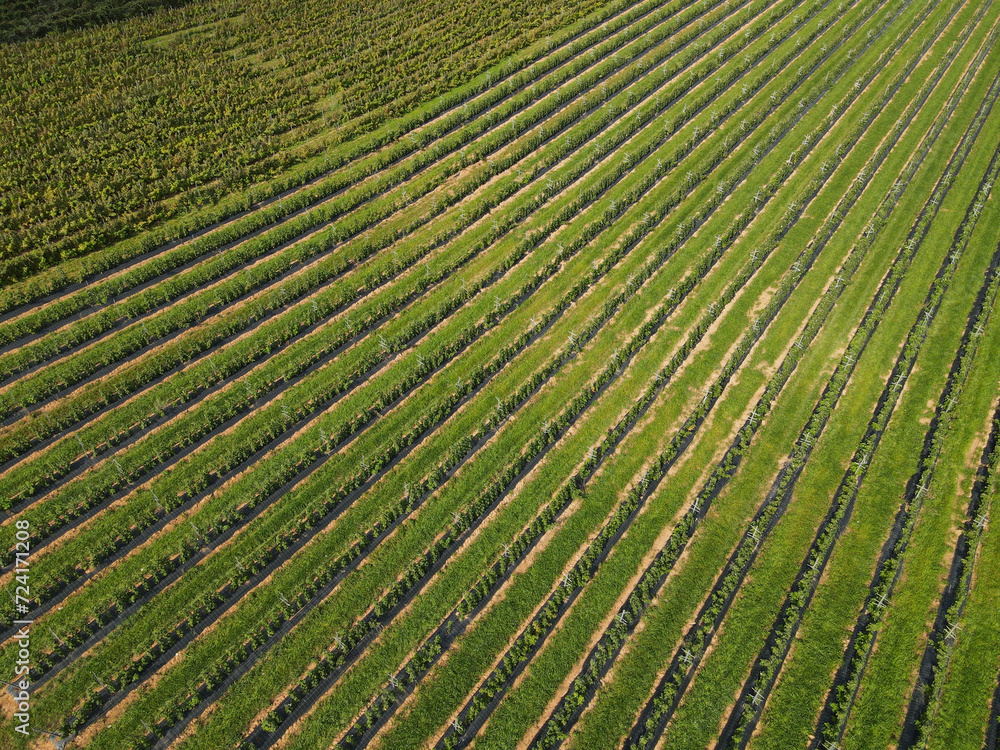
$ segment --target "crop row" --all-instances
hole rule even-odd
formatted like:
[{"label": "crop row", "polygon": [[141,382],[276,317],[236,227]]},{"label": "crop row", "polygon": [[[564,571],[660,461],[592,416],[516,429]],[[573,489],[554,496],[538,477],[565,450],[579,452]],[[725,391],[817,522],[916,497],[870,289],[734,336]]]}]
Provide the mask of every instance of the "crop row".
[{"label": "crop row", "polygon": [[[934,308],[926,306],[907,336],[907,343],[893,368],[876,410],[868,425],[836,492],[828,517],[818,531],[793,587],[782,606],[780,615],[767,639],[765,648],[758,657],[748,681],[724,731],[723,740],[730,746],[742,746],[753,729],[788,651],[804,612],[811,601],[834,545],[848,522],[860,487],[868,471],[871,457],[877,447],[925,337],[927,327],[937,306],[935,298]],[[946,172],[935,187],[933,200],[939,201],[950,185],[993,103],[999,89],[994,85],[989,97],[984,101],[963,137]],[[914,229],[914,235],[921,231],[926,232],[934,212],[922,212]],[[974,65],[967,73],[968,78],[977,70]]]},{"label": "crop row", "polygon": [[[71,456],[77,453],[77,444],[72,441],[66,441],[67,449],[68,452],[66,458],[61,459],[62,462],[69,461]],[[211,382],[218,369],[213,366],[213,370],[212,373],[207,373],[203,371],[208,369],[204,367],[197,375],[202,376],[196,379],[202,381],[207,380]],[[118,422],[124,424],[122,420],[126,419],[126,415],[123,415],[115,420]],[[309,319],[299,324],[301,326],[306,326],[308,330]],[[33,467],[35,472],[42,471],[37,467]],[[140,460],[139,463],[148,463],[144,460]],[[140,409],[144,408],[137,405],[136,409]],[[119,440],[122,436],[119,432]],[[648,118],[648,113],[644,119]],[[144,407],[148,409],[153,407]],[[224,367],[222,371],[226,371]],[[46,482],[42,482],[43,486]]]},{"label": "crop row", "polygon": [[[306,213],[300,213],[293,225],[264,244],[221,256],[185,275],[172,274],[164,283],[147,290],[143,295],[119,302],[115,310],[108,310],[94,322],[90,320],[61,332],[56,340],[47,339],[43,347],[21,348],[7,367],[7,377],[45,360],[106,330],[123,317],[135,319],[162,306],[164,300],[175,301],[183,294],[201,288],[221,276],[238,272],[253,258],[259,258],[280,244],[302,236],[305,231],[338,219],[405,183],[430,165],[440,164],[445,170],[439,170],[432,181],[421,183],[408,197],[406,189],[386,207],[391,211],[409,205],[441,185],[470,160],[474,162],[485,158],[519,133],[525,132],[555,110],[565,108],[564,95],[572,102],[574,92],[560,92],[554,97],[548,97],[546,106],[530,110],[531,101],[539,101],[568,78],[580,76],[583,67],[594,64],[597,51],[607,61],[614,50],[616,59],[588,76],[579,77],[573,82],[577,92],[594,87],[626,64],[617,62],[617,54],[624,44],[636,38],[641,39],[640,52],[646,50],[685,24],[689,25],[712,9],[698,9],[693,18],[677,18],[674,11],[655,12],[629,27],[618,37],[593,48],[589,61],[578,52],[575,64],[543,80],[539,91],[534,83],[520,98],[511,100],[505,88],[497,87],[492,97],[482,97],[487,103],[502,96],[507,105],[504,109],[492,107],[486,116],[481,115],[443,146],[440,142],[448,131],[441,126],[435,129],[433,151],[423,136],[417,142],[423,150],[403,168],[396,169],[390,179],[381,179],[378,185],[366,185],[369,175],[353,173],[321,184],[325,191],[339,196],[349,186],[344,205],[317,211],[316,187],[310,193],[313,198]],[[389,214],[384,210],[368,216],[367,222],[355,228],[337,229],[338,240],[354,237],[378,219],[385,219]],[[476,189],[483,180],[510,167],[509,162],[495,165],[461,193],[448,198],[452,203]],[[122,295],[120,282],[112,289],[87,288],[87,299],[107,301],[108,294]],[[476,156],[465,157],[465,147],[491,132],[501,139],[477,145]],[[502,124],[526,109],[532,113],[510,124],[510,131],[499,132]],[[444,164],[441,157],[458,152],[461,147],[463,157]],[[658,29],[664,19],[675,18],[674,23],[664,31]],[[396,232],[397,239],[412,233],[412,227]],[[672,40],[671,50],[681,47],[687,40]],[[527,84],[509,82],[509,87],[525,89]],[[230,243],[214,249],[216,253],[231,247]],[[613,92],[622,86],[621,81],[614,81]],[[271,278],[265,273],[258,284]],[[73,331],[77,326],[85,329],[79,333]]]},{"label": "crop row", "polygon": [[[432,143],[458,130],[464,124],[473,125],[483,113],[543,80],[546,75],[628,24],[645,17],[656,4],[620,2],[607,6],[583,28],[563,35],[544,49],[540,47],[506,62],[502,76],[494,69],[479,77],[474,88],[465,87],[438,98],[433,106],[396,121],[388,131],[350,142],[319,160],[319,171],[308,174],[305,188],[293,191],[287,185],[271,199],[258,195],[248,198],[247,211],[233,222],[234,226],[218,224],[186,241],[177,253],[158,255],[149,243],[130,264],[121,256],[94,267],[98,254],[89,256],[91,275],[116,269],[119,273],[102,280],[91,276],[75,280],[66,275],[66,263],[55,269],[71,287],[56,286],[48,290],[49,298],[31,298],[38,309],[3,328],[2,341],[11,342],[69,316],[107,304],[107,300],[120,296],[153,280],[186,269],[189,264],[284,218],[291,218],[307,210],[314,202],[338,193],[360,181],[394,167]],[[339,170],[361,161],[356,170],[331,183],[324,179],[332,170]],[[214,234],[225,225],[225,231],[212,238],[201,239],[206,234]],[[123,264],[132,268],[122,275]],[[144,259],[141,266],[134,265],[138,259]],[[54,304],[38,304],[47,300]],[[84,292],[71,295],[69,291]]]},{"label": "crop row", "polygon": [[[631,747],[647,746],[663,728],[726,613],[747,571],[786,507],[796,482],[848,382],[850,376],[875,327],[866,320],[875,314],[874,305],[861,321],[859,331],[868,332],[851,341],[800,435],[792,452],[783,464],[760,509],[755,515],[713,588],[712,593],[658,685],[630,736]],[[907,113],[895,121],[893,130],[861,171],[861,179],[853,181],[849,192],[831,213],[824,242],[829,240],[835,227],[846,215],[848,208],[856,203],[867,184],[904,132],[960,47],[956,45],[907,108]],[[841,281],[832,285],[813,315],[819,314],[839,296],[863,257],[876,240],[901,193],[897,188],[885,197],[848,257],[838,277]],[[895,184],[901,187],[907,185],[940,132],[932,129],[920,148],[906,164]],[[922,56],[947,25],[942,23],[916,56],[908,69],[900,73],[883,93],[883,103],[895,93]],[[883,307],[890,302],[896,287],[887,287],[878,297]],[[897,258],[896,265],[905,262]]]},{"label": "crop row", "polygon": [[[362,176],[394,165],[428,142],[422,128],[431,129],[439,138],[482,112],[474,96],[505,87],[517,76],[514,92],[523,90],[537,75],[547,73],[551,62],[567,50],[572,56],[621,26],[642,17],[654,3],[639,5],[620,1],[603,7],[580,25],[558,35],[543,47],[538,45],[479,76],[470,84],[441,95],[430,103],[367,135],[354,139],[342,137],[343,143],[328,150],[321,159],[313,159],[306,170],[299,169],[283,178],[252,189],[238,201],[244,228],[230,235],[233,240],[282,217],[304,209],[317,197],[326,197],[323,191],[312,197],[294,188],[300,183],[309,185],[332,169],[338,169],[371,155],[378,166],[363,166]],[[152,232],[116,247],[89,255],[81,262],[62,263],[50,274],[38,274],[25,284],[31,287],[3,295],[4,320],[15,310],[28,310],[44,301],[51,301],[103,279],[108,271],[130,266],[157,253],[157,244],[171,239],[171,235]],[[209,228],[194,233],[188,240],[198,238],[219,228],[233,209],[233,200],[228,200],[205,221]],[[182,268],[177,264],[165,266],[132,281],[136,283]],[[122,279],[123,286],[111,286],[106,289],[108,297],[116,296],[131,288],[129,280]],[[283,201],[272,209],[258,210],[277,201]],[[215,247],[209,244],[190,259]]]},{"label": "crop row", "polygon": [[[987,274],[987,282],[979,291],[975,300],[981,314],[970,316],[929,429],[926,433],[918,470],[908,483],[901,508],[890,534],[890,540],[895,540],[887,554],[878,563],[863,612],[854,628],[825,713],[827,718],[819,734],[826,741],[839,742],[849,719],[851,706],[877,638],[877,634],[899,578],[913,527],[933,478],[943,445],[954,420],[954,408],[960,399],[977,350],[978,336],[975,332],[987,323],[997,289],[997,264],[1000,255],[995,255]],[[951,253],[945,260],[931,288],[924,309],[934,314],[961,258],[968,245],[980,213],[982,202],[988,199],[992,185],[1000,172],[1000,150],[996,150],[991,159],[974,200],[956,231]],[[925,334],[930,320],[929,316],[923,323]]]},{"label": "crop row", "polygon": [[[484,694],[480,697],[478,694],[474,701],[478,699],[481,704],[493,698],[497,694],[492,687],[485,690]],[[543,633],[548,629],[536,623],[530,626],[531,633],[535,633],[539,632]],[[694,430],[686,424],[682,429],[680,434],[686,436],[681,439],[687,439],[687,435]],[[553,610],[552,612],[548,611],[554,609],[550,605],[544,613],[545,617],[551,618],[555,616],[555,612]],[[772,300],[771,304],[775,305],[780,306],[783,301],[780,294],[776,295],[779,299]],[[466,732],[468,732],[471,728],[466,720],[463,717],[462,722],[463,726],[467,727]],[[510,659],[504,658],[504,664],[506,665],[510,662],[516,662],[517,660],[512,658]],[[709,395],[714,398],[716,396],[715,391],[717,389],[713,388]],[[741,346],[736,349],[738,354],[743,351],[746,347]],[[797,263],[800,268],[801,271],[801,264]],[[625,513],[625,518],[629,515]],[[491,675],[491,679],[493,679],[494,675]],[[763,317],[767,318],[766,313]],[[754,335],[758,335],[755,331]],[[723,377],[725,377],[725,369]],[[798,277],[801,278],[801,273]],[[608,527],[605,527],[607,531]],[[599,541],[601,538],[599,535]],[[553,623],[549,623],[550,626]],[[455,734],[458,734],[457,730]],[[675,442],[677,439],[675,437]],[[479,720],[477,718],[477,723]]]},{"label": "crop row", "polygon": [[[72,451],[65,458],[61,460],[64,462],[71,459],[69,457],[77,453],[77,446],[75,442],[67,440],[65,444],[68,451]],[[558,184],[553,186],[553,190],[558,188],[560,186],[565,187],[566,183],[562,181]],[[202,380],[207,379],[211,380],[213,373],[211,375],[205,372],[205,378],[198,378]],[[300,324],[300,325],[308,327],[309,321],[307,320]],[[590,165],[596,157],[592,156],[591,161],[583,166],[590,166]],[[650,115],[646,113],[643,118],[643,120],[649,119]],[[41,470],[35,467],[35,471],[39,471]],[[509,219],[505,224],[509,223]],[[144,461],[140,461],[140,463],[144,463]],[[124,417],[121,418],[124,419]]]},{"label": "crop row", "polygon": [[[709,597],[687,635],[630,736],[633,743],[646,744],[654,735],[647,734],[655,727],[662,727],[701,657],[718,628],[764,540],[779,519],[790,497],[790,483],[801,470],[818,435],[804,432],[798,448],[783,465],[778,477],[715,583]],[[611,668],[611,663],[648,602],[655,596],[663,580],[644,574],[613,626],[593,649],[572,688],[553,713],[552,717],[534,738],[540,746],[550,746],[555,738],[565,735],[586,705],[596,683]],[[760,422],[768,412],[776,394],[774,384],[787,380],[810,342],[817,334],[830,311],[874,240],[875,232],[866,232],[837,273],[837,281],[829,287],[764,393],[754,407],[752,422]],[[855,181],[819,233],[818,246],[825,246],[848,210],[857,200],[867,183]],[[740,458],[727,453],[716,472],[731,476]],[[721,489],[721,480],[715,476],[705,485],[712,488],[708,495],[700,494],[696,503],[709,502]],[[888,99],[908,73],[903,73],[884,91],[883,98]],[[893,141],[886,141],[880,149],[883,159]],[[740,436],[734,442],[731,451],[748,442]],[[866,165],[863,173],[874,173],[879,164]],[[919,53],[914,59],[913,66],[921,58]],[[871,122],[864,117],[865,128]],[[730,469],[723,468],[728,460]],[[755,427],[749,422],[746,429]]]},{"label": "crop row", "polygon": [[[543,30],[574,20],[594,9],[595,2],[574,3],[562,17],[545,20],[546,11],[532,2],[519,2],[516,8],[469,18],[467,6],[447,3],[416,28],[405,27],[388,38],[374,37],[384,54],[389,45],[398,52],[401,42],[426,49],[399,63],[408,71],[373,86],[370,73],[387,74],[386,58],[370,59],[370,50],[359,49],[357,55],[344,55],[343,44],[358,44],[343,23],[338,34],[316,33],[330,23],[323,13],[288,12],[266,22],[259,37],[272,47],[266,59],[232,57],[219,50],[194,50],[186,45],[164,56],[159,45],[144,44],[132,25],[86,50],[104,57],[105,65],[94,68],[109,89],[117,90],[143,60],[147,66],[134,104],[121,113],[116,97],[95,97],[90,79],[84,92],[77,65],[46,58],[42,68],[57,64],[63,75],[41,88],[24,86],[26,66],[17,67],[18,99],[28,98],[15,127],[3,134],[12,152],[22,156],[7,162],[6,220],[19,215],[18,232],[5,232],[6,256],[2,272],[5,281],[16,280],[65,258],[83,255],[206,202],[299,161],[303,150],[294,146],[323,127],[316,101],[339,90],[340,112],[356,118],[342,133],[361,132],[469,79],[498,58],[523,48]],[[299,65],[312,69],[297,76],[276,45],[286,49],[293,39],[274,35],[291,24],[294,36],[311,35],[316,45],[309,54],[299,54]],[[149,89],[150,71],[156,71],[162,86],[176,92],[178,105],[165,112],[156,88]],[[122,141],[130,147],[103,153],[92,141],[104,144],[133,128],[143,137]],[[110,126],[69,127],[70,118],[91,117],[97,108]],[[70,171],[84,162],[94,178],[84,182],[70,180]],[[72,192],[37,177],[48,170],[74,186]],[[9,181],[17,173],[33,185],[29,193]],[[225,34],[245,33],[244,23],[225,23]],[[180,156],[177,163],[160,153],[162,138],[172,145],[166,153]],[[143,160],[152,160],[158,169],[142,168]],[[47,221],[37,214],[44,209],[55,217]],[[261,23],[260,8],[247,13]],[[305,15],[314,25],[297,27]],[[129,180],[126,175],[137,172],[144,179]],[[120,40],[132,54],[121,55]],[[214,61],[209,76],[206,54]],[[431,33],[430,39],[420,39],[421,30]],[[14,71],[12,57],[4,63]],[[463,20],[448,25],[446,18]]]},{"label": "crop row", "polygon": [[[548,508],[544,518],[540,517],[532,528],[544,529],[546,523],[550,524],[559,511]],[[493,579],[488,582],[484,580],[477,584],[477,589],[482,589],[491,584],[496,582],[500,574],[497,564],[490,575]],[[556,502],[555,508],[560,508],[560,505],[568,501],[569,495],[567,494],[568,488],[564,487],[559,498],[560,502]],[[441,643],[440,639],[435,636],[433,640],[434,648],[438,649]],[[702,322],[705,324],[699,326],[699,331],[704,331],[711,322],[710,320],[707,322]],[[405,685],[402,675],[397,676],[397,684],[401,685]],[[463,608],[467,610],[474,605],[467,602],[463,602]],[[717,249],[720,245],[721,241],[725,237],[720,237],[720,243],[715,244]],[[686,347],[680,354],[682,357],[687,350]],[[521,546],[521,540],[519,540],[516,546]],[[531,542],[525,542],[524,544],[525,548]],[[276,723],[272,717],[271,724]],[[659,313],[653,318],[658,319]],[[420,658],[420,653],[414,658]],[[661,378],[665,374],[661,372]],[[645,405],[645,399],[643,399],[643,405]],[[398,689],[404,689],[402,686]],[[506,562],[503,566],[506,567]]]},{"label": "crop row", "polygon": [[1000,452],[997,448],[1000,420],[995,412],[989,435],[983,450],[979,470],[969,498],[967,516],[956,544],[948,579],[921,661],[920,675],[929,675],[925,689],[919,686],[914,689],[907,708],[906,719],[900,738],[900,746],[906,749],[927,747],[941,702],[941,695],[944,690],[956,639],[961,628],[960,624],[971,592],[976,559],[990,515],[992,497],[995,493],[996,473],[1000,460]]}]

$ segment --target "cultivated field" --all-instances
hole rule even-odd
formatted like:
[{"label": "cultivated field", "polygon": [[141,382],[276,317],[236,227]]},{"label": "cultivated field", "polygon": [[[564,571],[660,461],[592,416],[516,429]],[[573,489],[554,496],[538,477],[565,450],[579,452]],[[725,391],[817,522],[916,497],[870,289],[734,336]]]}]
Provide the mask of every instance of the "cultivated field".
[{"label": "cultivated field", "polygon": [[0,48],[4,103],[21,110],[4,122],[0,212],[0,523],[5,535],[0,584],[2,748],[562,749],[997,750],[1000,709],[1000,537],[990,526],[1000,467],[1000,197],[1000,5],[990,0],[578,0],[569,3],[389,2],[365,10],[341,3],[262,0],[252,6],[206,2]]}]

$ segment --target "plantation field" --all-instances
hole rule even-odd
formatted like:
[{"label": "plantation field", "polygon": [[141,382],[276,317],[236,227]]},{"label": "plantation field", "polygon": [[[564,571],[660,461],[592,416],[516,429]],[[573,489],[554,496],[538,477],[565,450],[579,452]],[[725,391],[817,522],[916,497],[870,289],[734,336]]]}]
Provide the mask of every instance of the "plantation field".
[{"label": "plantation field", "polygon": [[[0,46],[6,116],[0,132],[0,526],[4,531],[0,607],[0,748],[382,749],[1000,749],[999,543],[990,521],[1000,479],[1000,196],[1000,5],[989,0],[617,0],[334,3],[327,0],[139,4],[145,16],[76,8],[45,23],[65,31]],[[19,5],[15,39],[49,30]]]}]

